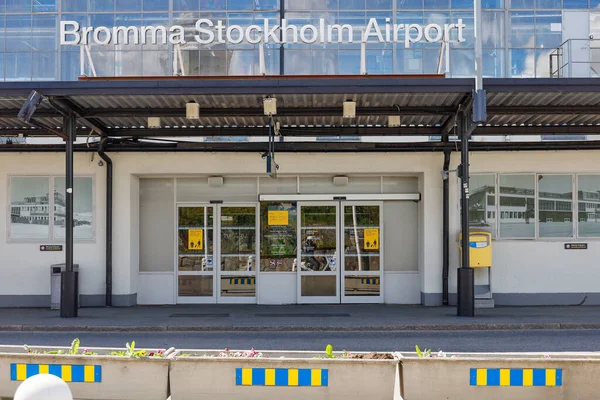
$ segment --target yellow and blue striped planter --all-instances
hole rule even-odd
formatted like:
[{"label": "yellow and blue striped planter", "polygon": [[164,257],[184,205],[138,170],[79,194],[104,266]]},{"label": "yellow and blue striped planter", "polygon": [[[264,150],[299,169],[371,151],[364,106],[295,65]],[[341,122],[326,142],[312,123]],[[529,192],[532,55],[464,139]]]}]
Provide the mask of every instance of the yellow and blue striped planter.
[{"label": "yellow and blue striped planter", "polygon": [[255,285],[255,278],[230,278],[230,284],[233,285]]},{"label": "yellow and blue striped planter", "polygon": [[49,374],[54,375],[62,379],[66,382],[81,383],[100,383],[102,380],[102,367],[99,365],[72,365],[50,364],[11,364],[11,381],[23,381],[33,376],[40,374]]},{"label": "yellow and blue striped planter", "polygon": [[562,386],[562,369],[494,369],[488,368],[478,369],[472,368],[470,371],[470,386],[481,386],[488,387],[492,386],[511,387],[553,387]]},{"label": "yellow and blue striped planter", "polygon": [[363,278],[361,281],[362,284],[371,285],[379,285],[380,283],[380,279],[378,278]]},{"label": "yellow and blue striped planter", "polygon": [[328,387],[328,369],[279,369],[257,368],[236,368],[236,386],[268,386],[291,387]]}]

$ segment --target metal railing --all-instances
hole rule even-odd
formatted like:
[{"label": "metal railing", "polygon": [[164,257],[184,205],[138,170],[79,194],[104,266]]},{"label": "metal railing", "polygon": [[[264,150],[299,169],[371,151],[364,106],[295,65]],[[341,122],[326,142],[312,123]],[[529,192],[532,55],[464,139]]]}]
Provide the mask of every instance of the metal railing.
[{"label": "metal railing", "polygon": [[569,39],[565,41],[556,49],[551,52],[549,56],[549,66],[550,76],[554,78],[587,77],[600,77],[600,39],[588,39]]}]

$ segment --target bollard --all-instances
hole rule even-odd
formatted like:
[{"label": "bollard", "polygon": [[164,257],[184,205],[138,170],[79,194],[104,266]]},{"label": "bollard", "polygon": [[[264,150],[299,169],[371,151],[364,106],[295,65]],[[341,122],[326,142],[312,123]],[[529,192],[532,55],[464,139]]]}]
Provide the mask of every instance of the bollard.
[{"label": "bollard", "polygon": [[14,400],[73,400],[72,394],[66,382],[56,376],[47,374],[38,374],[24,381],[18,388],[14,396]]}]

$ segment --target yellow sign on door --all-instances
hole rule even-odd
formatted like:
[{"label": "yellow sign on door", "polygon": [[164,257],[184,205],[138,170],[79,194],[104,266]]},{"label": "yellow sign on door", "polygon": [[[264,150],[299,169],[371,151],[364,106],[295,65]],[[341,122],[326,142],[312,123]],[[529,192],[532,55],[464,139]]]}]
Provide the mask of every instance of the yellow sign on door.
[{"label": "yellow sign on door", "polygon": [[287,211],[268,211],[268,225],[273,226],[287,226],[289,223],[289,212]]},{"label": "yellow sign on door", "polygon": [[191,250],[203,250],[203,230],[201,229],[189,229],[188,232],[188,249]]},{"label": "yellow sign on door", "polygon": [[379,250],[380,243],[379,242],[379,229],[377,228],[370,228],[368,229],[364,229],[364,249],[369,250]]}]

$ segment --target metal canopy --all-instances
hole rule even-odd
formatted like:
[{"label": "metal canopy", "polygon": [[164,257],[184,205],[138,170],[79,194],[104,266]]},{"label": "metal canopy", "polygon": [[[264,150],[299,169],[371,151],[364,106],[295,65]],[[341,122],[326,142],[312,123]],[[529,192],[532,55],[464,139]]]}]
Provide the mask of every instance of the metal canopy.
[{"label": "metal canopy", "polygon": [[[61,130],[63,122],[60,110],[70,109],[78,116],[77,135],[100,135],[111,139],[108,146],[125,147],[130,140],[138,147],[147,144],[141,139],[161,137],[268,136],[268,118],[263,111],[263,97],[276,96],[278,109],[274,120],[281,125],[280,133],[283,137],[380,136],[392,137],[411,136],[445,136],[453,133],[457,112],[468,103],[474,86],[473,79],[410,78],[398,76],[297,76],[293,77],[253,77],[133,80],[117,79],[90,79],[74,82],[25,82],[0,84],[0,137],[54,136],[54,134],[18,120],[17,113],[31,91],[36,90],[47,98],[36,111],[36,119],[46,126]],[[569,135],[600,134],[600,82],[596,79],[487,79],[484,83],[487,93],[488,115],[487,124],[476,127],[473,136],[514,135]],[[195,100],[200,106],[200,119],[194,120],[186,119],[185,104]],[[356,118],[342,118],[342,103],[349,100],[356,101]],[[388,127],[387,122],[390,115],[401,115],[401,127]],[[148,128],[148,117],[161,117],[161,128]],[[224,146],[241,150],[253,148],[247,144],[237,143]],[[422,148],[438,150],[430,142]],[[195,145],[179,144],[181,148],[191,148]],[[332,143],[330,148],[344,146]],[[486,145],[500,147],[498,143]]]}]

